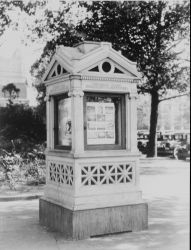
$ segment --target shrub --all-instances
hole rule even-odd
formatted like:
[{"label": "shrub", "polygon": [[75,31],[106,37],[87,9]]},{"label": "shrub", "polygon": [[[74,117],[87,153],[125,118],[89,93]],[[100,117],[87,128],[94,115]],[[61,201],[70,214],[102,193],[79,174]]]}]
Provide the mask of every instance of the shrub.
[{"label": "shrub", "polygon": [[18,152],[30,152],[34,148],[36,144],[40,144],[44,143],[46,136],[46,128],[45,123],[43,119],[39,114],[37,108],[32,108],[27,105],[19,104],[10,105],[10,104],[5,107],[1,107],[0,110],[0,147],[9,151],[14,148]]},{"label": "shrub", "polygon": [[24,183],[28,185],[34,185],[43,184],[45,183],[46,169],[45,164],[45,160],[38,157],[38,154],[34,154],[34,157],[31,157],[29,153],[26,158],[21,157],[20,155],[13,152],[14,153],[9,153],[5,150],[1,150],[0,153],[0,184],[7,185],[12,189],[16,189],[16,185],[20,183]]}]

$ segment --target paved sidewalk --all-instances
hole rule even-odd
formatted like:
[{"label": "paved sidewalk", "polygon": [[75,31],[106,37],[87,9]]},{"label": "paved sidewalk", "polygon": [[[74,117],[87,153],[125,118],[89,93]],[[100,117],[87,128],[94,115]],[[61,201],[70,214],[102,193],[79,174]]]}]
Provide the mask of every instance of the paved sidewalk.
[{"label": "paved sidewalk", "polygon": [[45,185],[32,186],[28,186],[24,185],[24,186],[21,185],[17,187],[16,190],[10,190],[8,187],[4,188],[0,188],[0,202],[5,201],[11,201],[24,200],[28,200],[37,199],[41,197],[43,195],[44,191],[44,187]]},{"label": "paved sidewalk", "polygon": [[68,250],[141,250],[189,250],[189,198],[190,168],[188,162],[172,160],[164,160],[146,161],[141,162],[141,174],[140,183],[143,193],[143,197],[149,204],[149,229],[141,232],[125,233],[78,241],[73,241],[65,240],[60,234],[48,231],[39,225],[38,212],[38,200],[28,200],[4,202],[0,202],[0,249],[5,250],[55,250],[59,249]]}]

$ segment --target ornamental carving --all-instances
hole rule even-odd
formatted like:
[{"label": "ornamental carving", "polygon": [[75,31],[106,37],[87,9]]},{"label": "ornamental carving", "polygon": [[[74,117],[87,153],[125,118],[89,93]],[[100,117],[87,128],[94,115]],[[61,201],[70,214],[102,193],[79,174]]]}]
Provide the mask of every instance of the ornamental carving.
[{"label": "ornamental carving", "polygon": [[65,163],[53,162],[49,162],[49,166],[48,164],[49,170],[49,179],[50,181],[58,184],[72,186],[74,181],[73,165],[72,167],[71,164]]},{"label": "ornamental carving", "polygon": [[128,163],[106,164],[108,163],[104,164],[96,164],[86,165],[81,168],[81,182],[83,186],[101,185],[112,184],[125,184],[133,182],[134,178],[134,168],[132,164]]},{"label": "ornamental carving", "polygon": [[67,96],[72,97],[73,96],[74,97],[78,97],[76,96],[83,97],[84,96],[84,92],[80,89],[78,90],[73,90],[67,94],[69,95]]},{"label": "ornamental carving", "polygon": [[129,99],[131,100],[132,99],[137,100],[138,99],[138,95],[139,94],[135,93],[132,92],[128,94]]},{"label": "ornamental carving", "polygon": [[117,78],[113,77],[97,76],[92,76],[84,75],[86,76],[82,76],[81,79],[84,80],[91,80],[106,81],[112,81],[119,82],[134,83],[138,83],[141,81],[138,79],[133,79],[123,78],[115,77]]}]

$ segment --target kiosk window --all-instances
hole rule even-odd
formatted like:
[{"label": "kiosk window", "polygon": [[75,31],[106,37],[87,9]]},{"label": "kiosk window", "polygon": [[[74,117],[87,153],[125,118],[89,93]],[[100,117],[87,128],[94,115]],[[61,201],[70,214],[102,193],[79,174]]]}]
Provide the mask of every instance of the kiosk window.
[{"label": "kiosk window", "polygon": [[110,94],[86,93],[84,98],[85,124],[85,149],[117,149],[124,148],[125,140],[125,114],[124,109],[125,105],[124,100],[124,96],[120,95]]},{"label": "kiosk window", "polygon": [[70,150],[71,149],[72,139],[72,134],[71,113],[71,98],[69,98],[66,96],[57,96],[59,97],[55,97],[55,148],[58,148]]}]

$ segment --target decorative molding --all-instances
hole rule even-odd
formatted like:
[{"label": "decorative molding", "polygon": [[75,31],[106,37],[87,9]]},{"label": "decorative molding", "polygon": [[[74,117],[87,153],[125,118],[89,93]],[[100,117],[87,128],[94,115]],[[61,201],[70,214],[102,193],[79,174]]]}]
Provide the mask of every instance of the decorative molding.
[{"label": "decorative molding", "polygon": [[75,74],[70,74],[69,77],[70,80],[81,80],[82,78],[81,79],[81,74],[79,74],[73,73]]},{"label": "decorative molding", "polygon": [[53,85],[50,85],[47,87],[47,91],[49,95],[60,94],[67,92],[71,89],[70,88],[69,82],[63,82],[59,81],[58,83]]},{"label": "decorative molding", "polygon": [[70,97],[78,97],[76,96],[83,97],[84,96],[84,92],[80,89],[75,89],[71,91],[68,93],[69,98]]},{"label": "decorative molding", "polygon": [[83,89],[86,90],[94,90],[98,91],[103,90],[101,91],[109,90],[115,92],[131,92],[135,86],[124,83],[120,82],[122,83],[111,82],[113,83],[105,82],[84,82],[83,85]]},{"label": "decorative molding", "polygon": [[131,183],[135,180],[134,173],[135,172],[133,164],[129,163],[99,163],[96,164],[86,165],[81,167],[81,182],[82,186],[102,185],[109,184],[109,185],[114,184],[124,184]]},{"label": "decorative molding", "polygon": [[106,81],[124,82],[129,83],[138,83],[141,81],[138,79],[134,79],[136,78],[130,79],[127,78],[123,77],[125,78],[113,77],[104,76],[88,75],[82,75],[81,78],[83,80],[91,80]]},{"label": "decorative molding", "polygon": [[54,85],[60,83],[62,83],[66,81],[69,81],[69,74],[65,74],[67,75],[63,75],[53,78],[51,78],[45,81],[45,85],[48,86]]},{"label": "decorative molding", "polygon": [[52,182],[63,185],[72,186],[73,186],[74,180],[74,176],[73,165],[72,167],[71,163],[66,163],[54,161],[52,161],[48,162],[49,177],[48,175],[48,177],[50,182]]},{"label": "decorative molding", "polygon": [[132,92],[130,93],[129,94],[129,99],[132,99],[137,100],[138,99],[138,95],[136,91],[136,93]]}]

